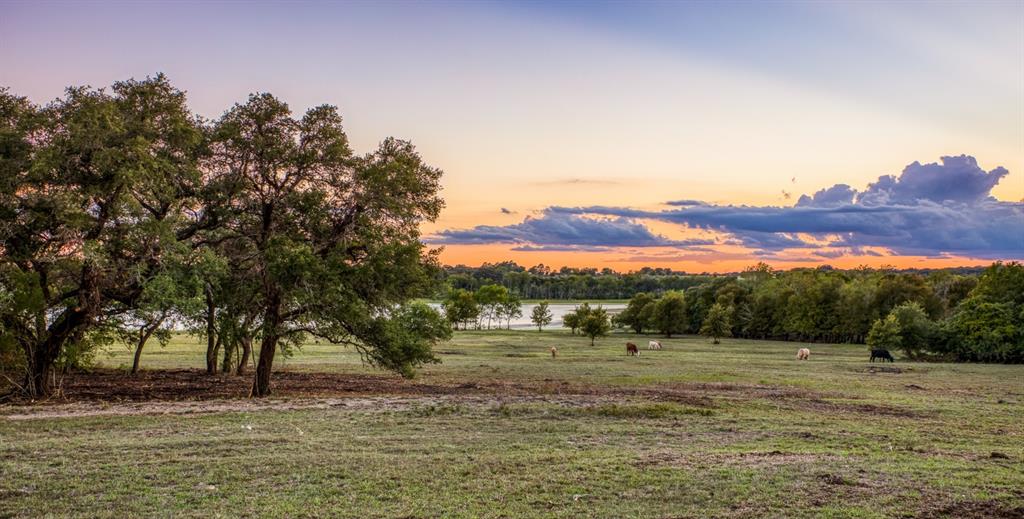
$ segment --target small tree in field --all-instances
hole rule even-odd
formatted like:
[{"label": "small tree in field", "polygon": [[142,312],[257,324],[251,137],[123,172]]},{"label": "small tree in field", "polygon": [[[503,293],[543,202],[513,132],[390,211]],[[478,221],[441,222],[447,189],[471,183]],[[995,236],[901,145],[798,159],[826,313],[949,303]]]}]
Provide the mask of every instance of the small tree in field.
[{"label": "small tree in field", "polygon": [[731,336],[730,309],[724,306],[720,303],[717,303],[711,307],[706,317],[699,332],[706,337],[712,338],[714,344],[720,344],[720,337],[727,337]]},{"label": "small tree in field", "polygon": [[474,293],[475,299],[480,309],[480,313],[478,319],[478,328],[483,328],[486,319],[486,328],[490,330],[491,321],[498,318],[500,328],[500,314],[502,303],[508,299],[509,295],[508,289],[500,285],[491,284],[483,286]]},{"label": "small tree in field", "polygon": [[668,292],[653,304],[653,310],[651,314],[651,318],[653,326],[670,339],[673,333],[681,333],[686,329],[687,317],[686,306],[684,295],[679,292]]},{"label": "small tree in field", "polygon": [[592,311],[588,303],[583,303],[575,309],[575,310],[564,315],[563,320],[563,326],[571,329],[571,334],[576,335],[576,330],[580,328],[584,319]]},{"label": "small tree in field", "polygon": [[[522,305],[520,299],[514,294],[508,293],[504,299],[498,304],[498,313],[499,317],[505,319],[506,323],[506,329],[510,329],[511,325],[511,320],[522,316]],[[500,327],[500,318],[499,320],[499,329]]]},{"label": "small tree in field", "polygon": [[533,308],[531,315],[531,321],[538,327],[538,331],[542,331],[543,326],[548,325],[552,322],[553,315],[549,308],[549,303],[545,301],[540,303]]},{"label": "small tree in field", "polygon": [[897,349],[902,345],[902,340],[900,324],[896,314],[891,313],[884,319],[877,319],[872,326],[867,336],[866,342],[870,349]]},{"label": "small tree in field", "polygon": [[442,307],[449,322],[456,330],[462,323],[462,329],[466,329],[468,323],[476,320],[480,312],[479,307],[472,292],[464,289],[457,289],[451,291],[442,303]]},{"label": "small tree in field", "polygon": [[607,335],[611,329],[611,324],[606,310],[599,306],[596,309],[590,310],[582,320],[580,324],[580,328],[583,334],[587,336],[591,339],[591,345],[593,346],[596,337],[602,337]]}]

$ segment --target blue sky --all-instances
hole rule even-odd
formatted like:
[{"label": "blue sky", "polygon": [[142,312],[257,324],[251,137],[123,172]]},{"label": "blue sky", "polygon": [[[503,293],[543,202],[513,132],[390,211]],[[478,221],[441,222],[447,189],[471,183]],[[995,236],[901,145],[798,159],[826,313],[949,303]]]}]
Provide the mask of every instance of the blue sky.
[{"label": "blue sky", "polygon": [[[664,203],[688,198],[716,207],[791,208],[803,196],[840,184],[863,193],[883,175],[899,176],[910,163],[941,164],[944,157],[972,156],[983,173],[1005,168],[985,195],[1002,204],[1004,235],[1024,234],[1021,212],[1013,204],[1024,196],[1024,2],[277,2],[3,2],[0,18],[0,83],[40,103],[55,97],[68,85],[108,85],[113,81],[165,72],[202,115],[213,118],[254,91],[271,91],[299,112],[323,102],[339,106],[355,149],[367,151],[388,135],[411,139],[429,162],[445,170],[446,209],[440,221],[424,230],[440,241],[451,235],[443,259],[470,264],[510,258],[525,263],[599,265],[628,270],[639,256],[688,267],[731,269],[761,258],[792,265],[815,261],[936,265],[1021,255],[1019,248],[974,237],[991,235],[991,227],[964,227],[921,248],[869,239],[866,228],[847,240],[771,232],[756,239],[737,230],[664,214],[688,210]],[[479,226],[507,229],[501,240],[469,240],[465,233]],[[621,208],[609,214],[563,214],[557,208]],[[574,243],[565,225],[580,227],[587,234]],[[525,231],[542,230],[531,242]],[[952,248],[952,241],[976,244]]]}]

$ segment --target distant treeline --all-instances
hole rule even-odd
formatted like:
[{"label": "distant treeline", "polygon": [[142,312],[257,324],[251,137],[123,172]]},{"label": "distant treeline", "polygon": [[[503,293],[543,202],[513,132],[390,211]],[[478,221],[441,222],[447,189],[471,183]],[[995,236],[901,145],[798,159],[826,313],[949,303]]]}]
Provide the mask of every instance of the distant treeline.
[{"label": "distant treeline", "polygon": [[986,269],[950,269],[927,271],[901,271],[863,268],[848,271],[825,268],[776,271],[762,262],[740,273],[724,275],[696,275],[652,269],[626,274],[605,271],[564,269],[555,273],[541,266],[525,270],[512,262],[473,268],[459,267],[447,269],[447,287],[473,289],[475,283],[504,285],[513,294],[526,298],[631,298],[628,308],[616,317],[616,325],[639,332],[655,331],[666,334],[702,332],[711,314],[715,325],[736,337],[817,342],[863,343],[903,350],[909,356],[937,355],[967,361],[1024,362],[1024,265],[996,263]]},{"label": "distant treeline", "polygon": [[[770,268],[762,263],[738,273],[719,274],[689,273],[663,268],[644,267],[636,271],[622,273],[609,269],[562,267],[556,270],[542,264],[527,268],[510,261],[498,263],[485,263],[479,267],[459,266],[445,266],[443,272],[444,282],[437,297],[443,298],[448,289],[477,290],[484,286],[495,284],[503,286],[515,295],[523,299],[564,300],[605,299],[627,299],[638,293],[659,295],[667,291],[680,291],[706,284],[747,276],[751,272]],[[859,269],[842,271],[825,266],[812,269],[794,269],[787,273],[810,272],[830,272],[849,277],[871,275],[900,275],[921,277],[933,284],[949,277],[977,277],[985,267],[962,267],[938,270],[916,269]]]},{"label": "distant treeline", "polygon": [[455,266],[445,266],[444,271],[445,287],[475,291],[484,286],[494,284],[501,285],[520,297],[526,299],[566,300],[571,299],[627,299],[640,292],[660,293],[670,290],[683,290],[713,280],[715,275],[693,275],[667,269],[646,267],[636,272],[619,273],[607,268],[603,269],[563,267],[556,271],[542,264],[527,268],[510,261],[495,264],[485,263],[479,267]]}]

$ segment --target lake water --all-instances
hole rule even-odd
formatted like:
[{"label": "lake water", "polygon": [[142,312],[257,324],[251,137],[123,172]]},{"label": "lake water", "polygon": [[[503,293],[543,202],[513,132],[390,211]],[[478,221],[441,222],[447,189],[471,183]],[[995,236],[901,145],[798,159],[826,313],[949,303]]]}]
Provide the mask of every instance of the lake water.
[{"label": "lake water", "polygon": [[[552,314],[552,323],[546,327],[558,328],[562,327],[564,315],[576,309],[578,304],[549,303],[549,309]],[[536,304],[524,304],[522,306],[522,317],[512,320],[511,325],[511,329],[524,329],[535,328],[535,325],[530,321],[530,317]],[[626,304],[602,304],[601,306],[612,314],[616,314],[625,308]],[[436,310],[443,313],[440,304],[436,303],[429,303]],[[496,324],[492,322],[492,329]],[[596,304],[591,304],[592,307],[596,307]]]}]

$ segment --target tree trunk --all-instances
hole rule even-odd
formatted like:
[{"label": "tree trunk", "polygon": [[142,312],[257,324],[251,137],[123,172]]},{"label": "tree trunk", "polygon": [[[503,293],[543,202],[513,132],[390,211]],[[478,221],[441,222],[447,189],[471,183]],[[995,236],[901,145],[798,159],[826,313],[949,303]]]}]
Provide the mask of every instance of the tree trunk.
[{"label": "tree trunk", "polygon": [[32,398],[44,398],[53,394],[53,367],[65,344],[89,320],[89,313],[79,308],[68,308],[59,316],[46,333],[46,339],[24,347],[27,363],[27,369],[25,383],[23,389],[26,395]]},{"label": "tree trunk", "polygon": [[136,374],[139,368],[141,355],[144,346],[153,333],[161,326],[165,318],[161,316],[152,326],[148,327],[144,325],[140,330],[140,336],[135,351],[133,361],[133,365],[131,370],[131,374]]},{"label": "tree trunk", "polygon": [[252,349],[252,337],[246,335],[241,339],[242,355],[236,370],[236,375],[244,375],[247,365],[250,360]]},{"label": "tree trunk", "polygon": [[206,332],[207,338],[206,365],[207,374],[217,374],[217,350],[219,343],[219,338],[216,332],[216,308],[213,296],[212,287],[210,283],[206,283],[204,289],[206,298],[207,312],[206,319],[207,328]]},{"label": "tree trunk", "polygon": [[272,367],[280,332],[280,297],[276,293],[269,298],[263,319],[263,335],[254,383],[251,392],[251,396],[258,397],[264,397],[270,395],[271,391],[270,383]]},{"label": "tree trunk", "polygon": [[256,397],[265,397],[271,394],[270,382],[274,355],[276,351],[276,346],[279,338],[273,334],[265,334],[261,342],[260,354],[253,387],[251,391],[251,396]]},{"label": "tree trunk", "polygon": [[231,373],[232,369],[232,356],[234,351],[238,349],[238,342],[236,340],[231,342],[231,344],[224,343],[224,354],[222,359],[221,368],[221,373]]},{"label": "tree trunk", "polygon": [[49,396],[53,393],[52,373],[53,365],[56,355],[49,354],[45,341],[27,349],[27,370],[24,391],[30,398],[44,398]]}]

